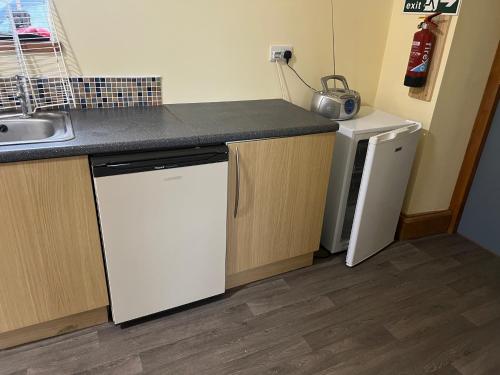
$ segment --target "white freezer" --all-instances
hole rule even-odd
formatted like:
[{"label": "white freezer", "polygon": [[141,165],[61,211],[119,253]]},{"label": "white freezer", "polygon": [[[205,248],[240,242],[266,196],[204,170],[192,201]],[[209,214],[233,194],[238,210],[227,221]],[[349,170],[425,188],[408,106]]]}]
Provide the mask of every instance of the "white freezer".
[{"label": "white freezer", "polygon": [[225,292],[226,227],[228,162],[219,162],[210,164],[192,165],[178,168],[162,169],[161,165],[150,171],[113,175],[95,178],[95,184],[109,285],[113,321],[117,324],[220,294]]},{"label": "white freezer", "polygon": [[[337,135],[326,204],[321,241],[322,246],[331,252],[336,253],[348,250],[352,237],[354,219],[359,199],[361,195],[361,183],[367,170],[369,142],[372,138],[388,132],[415,125],[420,129],[421,125],[413,121],[407,120],[373,108],[364,106],[354,119],[339,122],[340,127]],[[390,166],[382,173],[389,173]],[[407,168],[407,172],[410,173],[411,163]],[[377,178],[376,174],[371,174],[371,178]],[[406,185],[400,189],[406,191]],[[393,177],[385,175],[389,179]],[[389,180],[385,183],[390,184]]]}]

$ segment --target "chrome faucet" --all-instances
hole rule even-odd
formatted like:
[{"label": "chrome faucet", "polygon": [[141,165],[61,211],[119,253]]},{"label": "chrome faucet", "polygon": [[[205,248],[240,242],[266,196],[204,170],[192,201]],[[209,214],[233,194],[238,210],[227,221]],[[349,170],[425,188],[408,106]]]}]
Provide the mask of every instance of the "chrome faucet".
[{"label": "chrome faucet", "polygon": [[33,113],[32,106],[26,81],[26,77],[20,75],[16,75],[16,85],[17,89],[16,98],[20,102],[22,114],[21,117],[24,118],[30,118]]}]

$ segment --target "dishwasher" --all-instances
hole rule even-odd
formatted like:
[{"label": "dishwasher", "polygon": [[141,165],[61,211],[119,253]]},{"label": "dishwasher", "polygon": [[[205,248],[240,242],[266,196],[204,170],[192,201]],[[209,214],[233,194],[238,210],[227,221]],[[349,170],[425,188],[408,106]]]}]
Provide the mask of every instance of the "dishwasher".
[{"label": "dishwasher", "polygon": [[225,287],[226,233],[228,152],[226,145],[177,150],[91,157],[91,163],[107,272],[113,322],[118,324],[224,293]]}]

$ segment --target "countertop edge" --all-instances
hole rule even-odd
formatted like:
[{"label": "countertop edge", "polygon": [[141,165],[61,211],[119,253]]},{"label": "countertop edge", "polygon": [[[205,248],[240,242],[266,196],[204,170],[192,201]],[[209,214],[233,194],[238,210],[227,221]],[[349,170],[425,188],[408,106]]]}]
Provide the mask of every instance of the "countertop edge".
[{"label": "countertop edge", "polygon": [[[0,146],[0,163],[8,163],[90,155],[99,155],[132,152],[152,151],[196,147],[234,142],[308,135],[314,134],[336,132],[339,128],[339,124],[312,113],[310,117],[306,117],[302,126],[300,122],[287,126],[286,116],[275,126],[242,128],[227,126],[216,126],[212,129],[210,123],[203,129],[192,125],[190,119],[180,118],[172,112],[167,104],[156,109],[138,109],[139,117],[130,117],[130,112],[125,112],[124,118],[131,121],[129,127],[107,130],[108,134],[100,130],[99,124],[108,119],[116,120],[116,116],[104,113],[102,120],[94,113],[82,111],[75,120],[72,115],[73,126],[76,138],[66,142],[38,143],[10,146]],[[309,112],[295,105],[279,100],[261,100],[265,112],[275,102],[282,113],[287,110],[284,106],[290,105],[290,111]],[[135,125],[144,126],[144,136],[140,135],[141,130],[135,132],[136,139],[127,139],[127,137],[114,137],[112,133],[122,130],[126,131]],[[173,126],[173,133],[164,137],[164,130],[158,131],[158,125]],[[150,130],[147,125],[141,125],[147,122],[148,110],[157,121]],[[162,118],[167,113],[172,116],[172,124],[161,122]],[[235,111],[251,102],[224,102],[238,106]],[[254,113],[259,101],[254,101],[250,104]]]},{"label": "countertop edge", "polygon": [[218,144],[275,138],[280,138],[337,132],[329,126],[323,128],[302,130],[300,129],[295,129],[277,134],[277,132],[269,131],[257,132],[260,134],[255,134],[255,132],[249,132],[238,134],[225,134],[219,135],[201,136],[196,140],[189,138],[179,138],[174,141],[168,140],[142,141],[135,141],[127,143],[108,143],[85,146],[67,146],[59,148],[38,148],[19,150],[0,151],[0,164],[27,161],[31,161],[70,157],[110,154],[117,153],[150,151],[197,147]]}]

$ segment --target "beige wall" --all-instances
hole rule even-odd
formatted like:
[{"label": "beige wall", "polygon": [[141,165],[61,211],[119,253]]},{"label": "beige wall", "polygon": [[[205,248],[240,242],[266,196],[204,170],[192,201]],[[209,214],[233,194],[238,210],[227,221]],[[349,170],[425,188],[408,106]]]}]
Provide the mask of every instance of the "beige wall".
[{"label": "beige wall", "polygon": [[[330,0],[146,0],[142,1],[122,0],[55,0],[72,54],[82,75],[139,75],[156,74],[163,77],[165,103],[275,98],[281,96],[276,66],[267,61],[269,44],[291,43],[296,53],[295,67],[311,85],[318,87],[320,76],[332,73],[330,10]],[[334,0],[337,50],[337,73],[346,75],[351,86],[362,93],[363,101],[392,113],[423,122],[426,131],[419,148],[404,208],[407,214],[447,209],[492,60],[500,32],[500,0],[483,0],[479,8],[475,0],[464,0],[460,17],[453,18],[433,99],[429,102],[419,101],[408,97],[403,81],[411,41],[418,22],[417,16],[401,14],[402,0]],[[288,70],[284,69],[287,84],[293,102],[307,108],[312,94]]]},{"label": "beige wall", "polygon": [[375,104],[379,108],[403,117],[421,122],[426,129],[429,128],[441,82],[450,46],[456,23],[456,17],[452,19],[452,23],[449,32],[449,36],[446,43],[442,62],[439,72],[434,94],[431,102],[427,102],[413,99],[408,96],[408,88],[403,85],[413,35],[417,30],[417,26],[420,21],[419,16],[404,14],[402,12],[402,0],[395,0],[393,4],[392,14],[380,78]]},{"label": "beige wall", "polygon": [[397,0],[393,2],[392,14],[378,88],[375,101],[375,106],[388,112],[413,120],[421,122],[424,128],[423,136],[418,148],[413,170],[408,189],[403,211],[406,213],[427,212],[419,207],[410,207],[410,202],[412,198],[418,172],[421,167],[425,143],[430,136],[429,130],[441,84],[457,21],[457,17],[453,18],[450,27],[443,54],[442,62],[439,70],[432,100],[428,102],[417,100],[408,96],[408,88],[403,85],[413,35],[417,30],[417,26],[420,21],[418,15],[403,14],[401,1]]},{"label": "beige wall", "polygon": [[[273,98],[282,97],[276,67],[268,62],[269,44],[291,43],[294,47],[296,56],[295,68],[313,85],[319,87],[319,77],[332,73],[330,10],[330,0],[147,0],[140,1],[134,0],[55,0],[56,5],[74,55],[83,75],[133,75],[158,74],[164,78],[164,99],[165,103]],[[365,102],[373,104],[378,82],[392,0],[362,0],[355,3],[349,0],[334,0],[337,37],[338,73],[345,74],[353,87],[361,91]],[[286,80],[293,102],[306,107],[310,105],[311,92],[285,69]],[[364,10],[360,12],[360,2]]]},{"label": "beige wall", "polygon": [[419,148],[403,211],[408,214],[436,211],[448,209],[456,181],[493,58],[500,35],[500,0],[484,0],[479,7],[475,0],[463,0],[460,16],[454,17],[450,30],[434,95],[431,102],[424,102],[408,97],[408,90],[402,83],[413,33],[418,22],[416,17],[401,14],[400,4],[395,1],[380,81],[375,102],[376,106],[391,112],[422,122],[426,131]]},{"label": "beige wall", "polygon": [[411,195],[408,200],[408,212],[424,212],[448,208],[484,90],[494,57],[500,36],[500,0],[483,0],[480,7],[475,0],[464,0],[455,32],[447,65],[431,122],[430,133],[424,144],[419,168],[416,174]]}]

